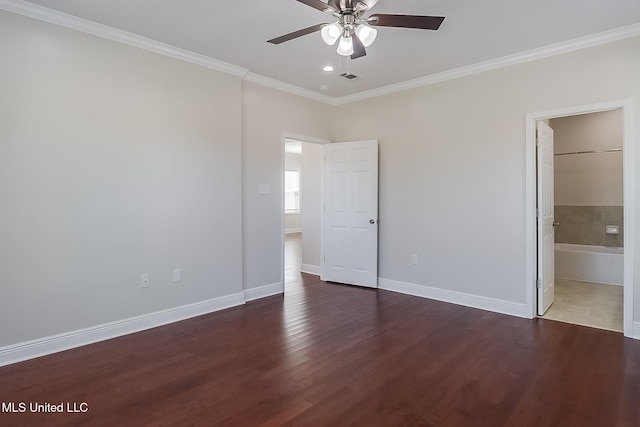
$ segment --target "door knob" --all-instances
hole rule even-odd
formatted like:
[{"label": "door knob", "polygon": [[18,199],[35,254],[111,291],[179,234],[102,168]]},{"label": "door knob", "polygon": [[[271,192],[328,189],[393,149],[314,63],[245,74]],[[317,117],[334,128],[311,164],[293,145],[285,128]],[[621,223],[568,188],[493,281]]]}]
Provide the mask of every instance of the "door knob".
[{"label": "door knob", "polygon": [[553,225],[555,227],[560,226],[560,223],[559,222],[555,222],[554,220]]},{"label": "door knob", "polygon": [[371,224],[375,224],[375,220],[374,219],[370,219],[369,222]]}]

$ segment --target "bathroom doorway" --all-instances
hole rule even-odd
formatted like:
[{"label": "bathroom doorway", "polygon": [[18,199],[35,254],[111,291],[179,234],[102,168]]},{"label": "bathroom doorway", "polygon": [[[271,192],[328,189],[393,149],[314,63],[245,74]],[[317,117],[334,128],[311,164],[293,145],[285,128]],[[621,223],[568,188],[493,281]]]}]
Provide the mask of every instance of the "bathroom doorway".
[{"label": "bathroom doorway", "polygon": [[[630,118],[630,104],[625,101],[527,115],[529,147],[533,148],[534,182],[533,196],[536,227],[528,238],[533,247],[533,273],[536,278],[531,303],[538,317],[622,332],[627,336],[632,335],[633,282],[630,255],[632,243],[628,238],[631,221],[631,210],[629,184],[631,161],[627,148],[630,143],[628,125]],[[545,122],[553,132],[553,225],[554,235],[553,256],[544,256],[550,249],[537,253],[538,215],[538,189],[546,184],[542,173],[535,173],[536,155],[536,133],[531,131],[537,122]],[[543,257],[554,271],[551,286],[553,290],[550,307],[544,312],[545,307],[536,310],[540,284],[538,273]]]},{"label": "bathroom doorway", "polygon": [[624,251],[623,182],[623,109],[604,111],[549,119],[547,123],[553,131],[554,185],[554,243],[555,301],[541,317],[546,319],[555,320],[619,332],[623,332],[623,255]]}]

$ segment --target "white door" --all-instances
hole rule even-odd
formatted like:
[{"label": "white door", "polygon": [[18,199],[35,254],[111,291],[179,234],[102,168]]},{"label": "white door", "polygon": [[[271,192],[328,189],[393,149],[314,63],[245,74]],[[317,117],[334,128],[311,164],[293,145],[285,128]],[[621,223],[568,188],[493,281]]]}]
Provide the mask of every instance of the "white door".
[{"label": "white door", "polygon": [[333,143],[325,145],[323,243],[322,280],[377,288],[378,198],[378,141],[358,141],[354,142]]},{"label": "white door", "polygon": [[538,268],[537,284],[538,290],[538,315],[543,315],[554,301],[554,283],[555,279],[554,264],[554,177],[553,130],[542,121],[537,121],[537,160],[538,190],[537,194],[538,234],[537,250]]}]

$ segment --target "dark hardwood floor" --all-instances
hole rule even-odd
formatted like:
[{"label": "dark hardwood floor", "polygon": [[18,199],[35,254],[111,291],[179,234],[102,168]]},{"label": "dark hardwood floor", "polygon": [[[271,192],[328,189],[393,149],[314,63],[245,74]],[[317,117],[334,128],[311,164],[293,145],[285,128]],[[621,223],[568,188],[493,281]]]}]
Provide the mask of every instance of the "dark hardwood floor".
[{"label": "dark hardwood floor", "polygon": [[320,282],[318,277],[297,273],[295,268],[286,268],[286,295],[267,298],[237,307],[131,335],[0,368],[0,402],[88,403],[87,413],[0,413],[0,426],[106,425],[131,426],[153,425],[326,426],[640,426],[640,342],[624,338],[622,334],[540,319],[527,320],[385,291]]}]

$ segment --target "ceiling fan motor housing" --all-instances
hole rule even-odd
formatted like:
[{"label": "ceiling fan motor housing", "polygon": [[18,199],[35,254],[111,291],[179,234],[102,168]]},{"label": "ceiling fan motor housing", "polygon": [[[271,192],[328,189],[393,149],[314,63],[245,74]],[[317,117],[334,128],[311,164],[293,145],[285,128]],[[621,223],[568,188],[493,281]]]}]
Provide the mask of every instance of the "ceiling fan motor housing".
[{"label": "ceiling fan motor housing", "polygon": [[341,18],[340,17],[340,22],[343,27],[350,30],[353,29],[356,23],[356,18],[353,14],[349,13],[347,14],[343,14]]}]

